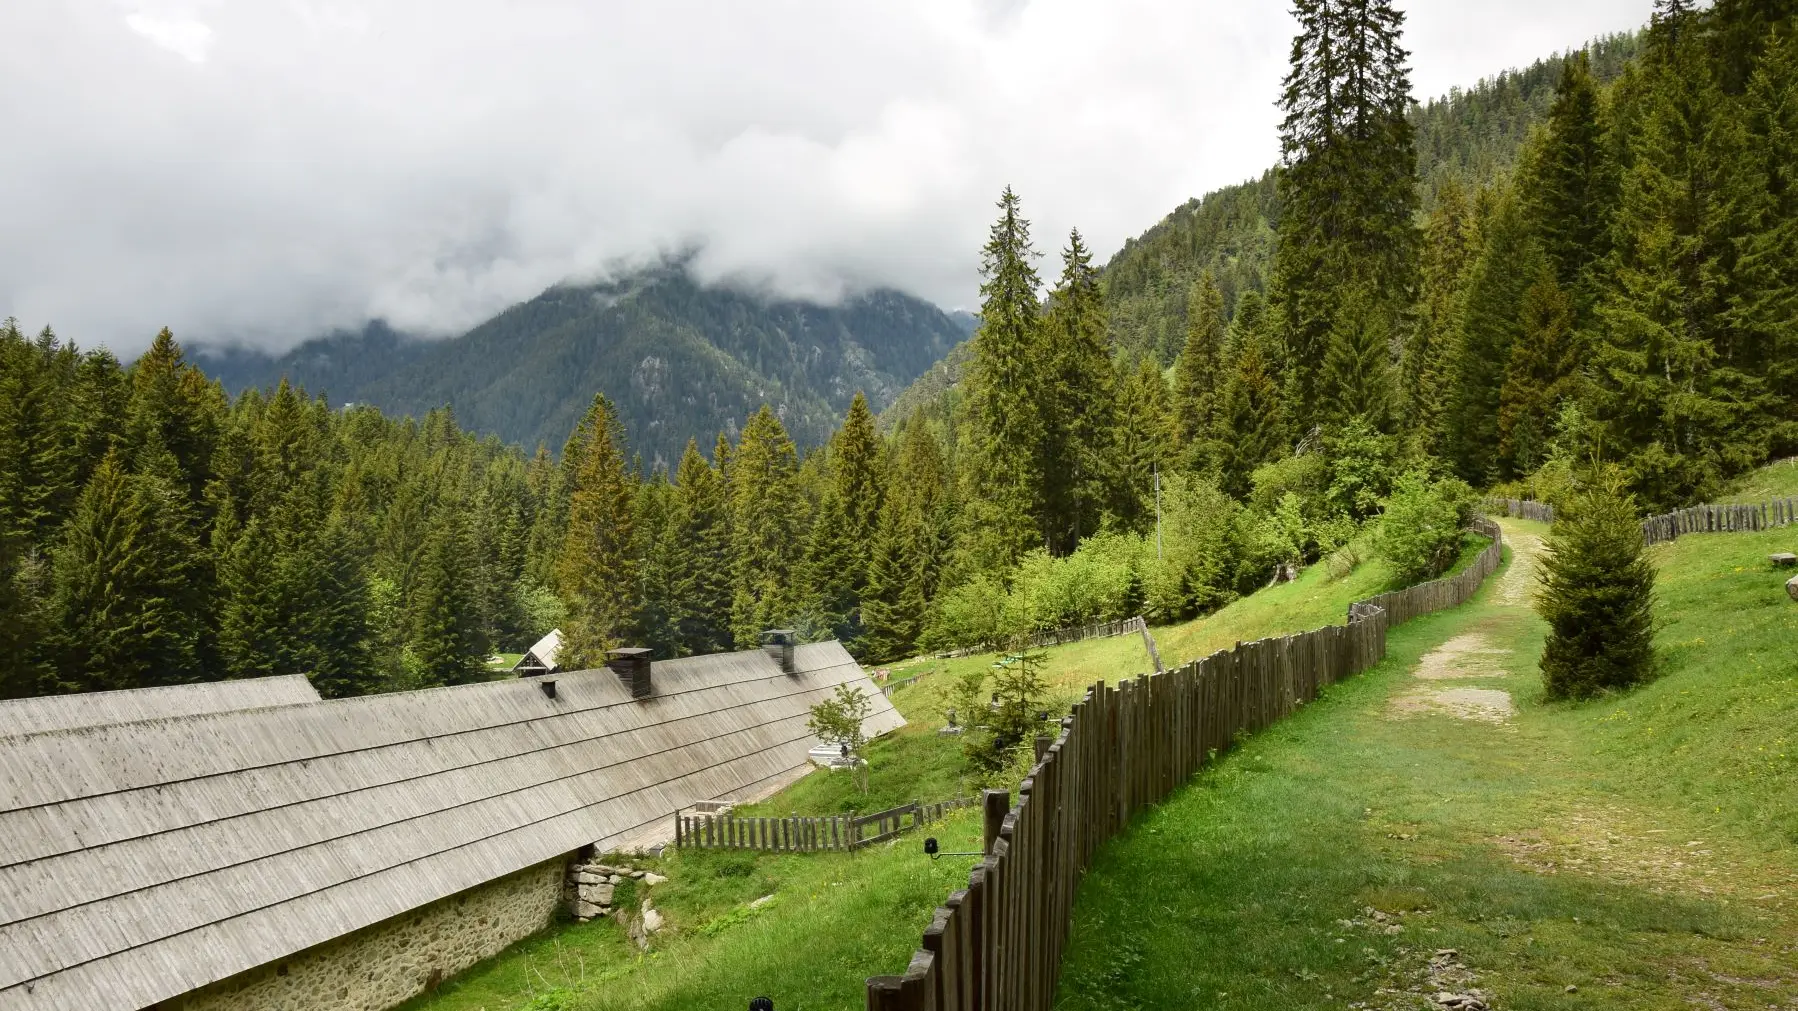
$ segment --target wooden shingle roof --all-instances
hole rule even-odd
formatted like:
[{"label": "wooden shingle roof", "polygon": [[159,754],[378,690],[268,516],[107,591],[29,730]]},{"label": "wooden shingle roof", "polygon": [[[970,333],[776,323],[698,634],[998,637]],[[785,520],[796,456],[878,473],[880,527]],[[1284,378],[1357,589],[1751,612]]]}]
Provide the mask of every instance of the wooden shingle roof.
[{"label": "wooden shingle roof", "polygon": [[802,769],[813,740],[804,727],[809,708],[842,682],[859,683],[874,705],[867,732],[880,734],[904,722],[838,643],[799,646],[795,674],[787,676],[762,650],[655,662],[653,696],[637,701],[608,669],[362,698],[0,737],[0,1007],[22,1011],[142,1008],[593,843],[605,848],[630,840],[694,801],[748,793]]},{"label": "wooden shingle roof", "polygon": [[306,677],[298,675],[281,676],[0,701],[0,737],[13,735],[144,720],[316,702],[321,698]]}]

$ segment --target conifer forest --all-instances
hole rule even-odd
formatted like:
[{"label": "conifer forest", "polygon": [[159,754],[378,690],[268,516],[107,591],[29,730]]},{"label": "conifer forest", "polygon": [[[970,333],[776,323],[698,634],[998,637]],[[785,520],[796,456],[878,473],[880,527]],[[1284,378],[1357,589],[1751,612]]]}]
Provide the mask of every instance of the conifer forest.
[{"label": "conifer forest", "polygon": [[802,452],[768,404],[714,439],[689,441],[676,464],[644,463],[611,402],[596,395],[561,446],[518,447],[462,429],[448,407],[412,419],[341,406],[287,383],[230,397],[165,330],[135,363],[13,320],[0,329],[0,698],[299,673],[333,697],[503,677],[488,657],[521,651],[552,627],[564,630],[563,667],[595,666],[616,645],[647,645],[664,657],[751,647],[768,627],[842,640],[867,664],[1136,614],[1164,623],[1208,612],[1305,564],[1359,545],[1390,553],[1395,572],[1425,579],[1454,560],[1441,546],[1372,530],[1388,510],[1454,531],[1483,493],[1561,502],[1602,466],[1643,513],[1704,501],[1734,475],[1798,451],[1798,23],[1782,0],[1659,0],[1650,25],[1421,105],[1411,89],[1403,17],[1388,0],[1294,0],[1299,29],[1279,100],[1282,158],[1264,177],[1187,204],[1102,264],[1080,234],[1033,235],[1026,193],[1002,192],[982,249],[979,325],[968,344],[880,416],[858,394],[825,444]]}]

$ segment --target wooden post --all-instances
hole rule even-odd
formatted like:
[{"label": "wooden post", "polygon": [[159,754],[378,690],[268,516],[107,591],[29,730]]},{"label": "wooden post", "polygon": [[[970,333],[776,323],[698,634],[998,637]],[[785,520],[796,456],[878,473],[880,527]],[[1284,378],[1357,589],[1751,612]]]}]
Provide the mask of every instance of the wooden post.
[{"label": "wooden post", "polygon": [[984,790],[983,795],[983,812],[984,816],[983,835],[983,848],[985,853],[990,854],[994,853],[994,845],[999,835],[1004,818],[1010,806],[1010,796],[1008,791],[992,790]]}]

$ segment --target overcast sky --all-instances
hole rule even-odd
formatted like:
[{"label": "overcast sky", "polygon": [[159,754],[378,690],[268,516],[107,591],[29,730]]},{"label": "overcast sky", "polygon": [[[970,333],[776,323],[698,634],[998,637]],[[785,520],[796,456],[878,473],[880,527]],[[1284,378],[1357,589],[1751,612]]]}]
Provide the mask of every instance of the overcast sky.
[{"label": "overcast sky", "polygon": [[[181,337],[280,346],[379,316],[402,329],[451,334],[556,282],[697,245],[701,276],[822,299],[888,284],[954,308],[974,305],[977,253],[1000,188],[1015,185],[1047,254],[1077,225],[1102,258],[1187,198],[1257,174],[1277,157],[1275,100],[1292,29],[1284,0],[636,0],[3,0],[0,20],[0,315],[130,354],[166,323]],[[1420,98],[1646,20],[1652,0],[1410,0],[1407,34]]]}]

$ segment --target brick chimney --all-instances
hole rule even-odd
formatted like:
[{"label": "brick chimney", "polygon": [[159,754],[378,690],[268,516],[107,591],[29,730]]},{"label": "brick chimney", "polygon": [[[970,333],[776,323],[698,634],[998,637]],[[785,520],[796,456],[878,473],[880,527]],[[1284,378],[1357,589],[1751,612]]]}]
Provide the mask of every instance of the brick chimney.
[{"label": "brick chimney", "polygon": [[792,629],[775,629],[764,631],[761,635],[764,650],[780,667],[783,672],[790,675],[795,673],[794,650],[798,634]]},{"label": "brick chimney", "polygon": [[634,699],[648,698],[652,693],[652,649],[638,647],[625,647],[607,651],[607,664],[630,690]]}]

